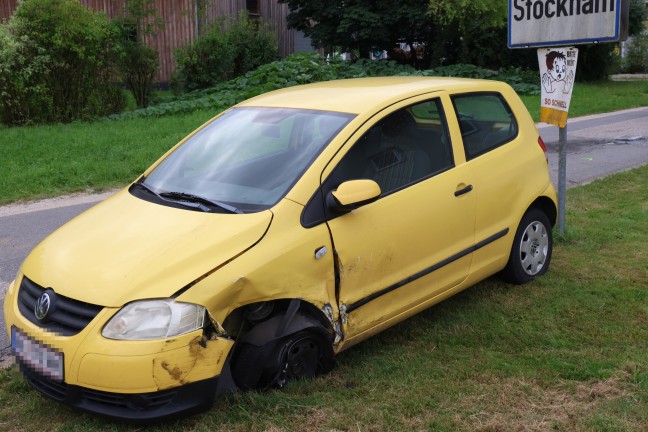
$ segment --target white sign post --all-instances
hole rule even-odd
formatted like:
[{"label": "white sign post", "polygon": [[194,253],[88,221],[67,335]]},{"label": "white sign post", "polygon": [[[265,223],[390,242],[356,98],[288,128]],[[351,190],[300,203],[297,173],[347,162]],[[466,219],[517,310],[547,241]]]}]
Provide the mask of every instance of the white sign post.
[{"label": "white sign post", "polygon": [[575,80],[578,52],[577,48],[541,48],[537,50],[541,85],[541,104],[540,121],[559,126],[559,174],[558,197],[558,230],[560,234],[564,234],[565,224],[565,214],[567,139],[566,126],[570,101]]},{"label": "white sign post", "polygon": [[627,38],[630,0],[508,0],[508,48],[555,47],[545,50],[538,50],[542,91],[541,110],[541,121],[559,126],[559,187],[558,232],[563,235],[565,227],[565,218],[567,117],[575,75],[577,52],[576,48],[555,48],[564,45],[622,41]]}]

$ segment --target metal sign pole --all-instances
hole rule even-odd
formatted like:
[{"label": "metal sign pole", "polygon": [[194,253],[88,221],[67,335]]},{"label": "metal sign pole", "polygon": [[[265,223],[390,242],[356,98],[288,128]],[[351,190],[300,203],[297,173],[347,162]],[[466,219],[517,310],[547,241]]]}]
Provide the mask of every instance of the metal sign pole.
[{"label": "metal sign pole", "polygon": [[559,128],[559,159],[558,204],[558,230],[559,234],[563,235],[565,230],[566,184],[567,147],[567,125]]}]

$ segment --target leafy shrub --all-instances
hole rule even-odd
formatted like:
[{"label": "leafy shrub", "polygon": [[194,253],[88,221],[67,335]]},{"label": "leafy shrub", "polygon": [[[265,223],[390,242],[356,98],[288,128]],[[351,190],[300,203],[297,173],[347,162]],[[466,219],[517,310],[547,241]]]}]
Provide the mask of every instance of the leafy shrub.
[{"label": "leafy shrub", "polygon": [[94,13],[82,6],[78,0],[31,0],[20,3],[8,24],[2,26],[3,39],[0,72],[0,80],[4,89],[1,118],[6,124],[21,124],[31,122],[65,122],[107,114],[123,108],[124,101],[110,84],[115,68],[118,50],[118,32],[104,15]]},{"label": "leafy shrub", "polygon": [[34,85],[35,78],[42,77],[47,71],[45,63],[46,57],[42,56],[30,61],[25,57],[25,39],[14,37],[12,30],[13,24],[0,25],[0,122],[10,125],[26,123],[30,119],[45,115],[50,104],[38,103],[47,99],[43,85],[39,84]]},{"label": "leafy shrub", "polygon": [[157,16],[157,10],[155,6],[155,0],[125,0],[123,11],[124,16],[113,21],[120,33],[121,46],[119,68],[122,79],[133,96],[138,107],[148,107],[153,91],[153,85],[159,65],[157,49],[146,45],[143,41],[145,36],[155,35],[156,31],[164,28],[164,20]]},{"label": "leafy shrub", "polygon": [[643,73],[648,72],[648,33],[645,33],[634,36],[629,44],[626,55],[622,60],[622,71],[626,73]]},{"label": "leafy shrub", "polygon": [[120,72],[125,84],[132,94],[138,107],[144,108],[149,105],[153,89],[153,83],[155,79],[158,68],[158,53],[156,49],[148,46],[139,41],[124,41],[122,46],[123,50],[120,57]]},{"label": "leafy shrub", "polygon": [[206,88],[241,75],[261,65],[276,60],[278,50],[275,35],[265,26],[261,25],[257,28],[255,24],[249,20],[246,13],[242,13],[237,20],[223,18],[215,22],[209,29],[207,33],[197,38],[195,42],[191,45],[176,51],[176,60],[178,67],[174,80],[177,86],[190,90]]},{"label": "leafy shrub", "polygon": [[[361,60],[353,64],[336,58],[325,59],[315,53],[296,53],[282,60],[266,64],[237,78],[206,89],[192,91],[151,107],[109,116],[113,120],[140,117],[159,116],[206,109],[218,112],[244,100],[272,90],[308,83],[338,79],[377,76],[411,75],[416,76],[452,76],[495,79],[507,82],[521,93],[539,94],[539,86],[536,74],[524,72],[521,76],[521,70],[510,69],[501,73],[484,69],[470,65],[457,65],[419,71],[408,65],[402,65],[392,61],[381,61]],[[532,82],[525,81],[525,77],[531,77]]]},{"label": "leafy shrub", "polygon": [[584,45],[579,47],[576,77],[577,82],[599,81],[606,80],[614,69],[615,62],[614,57],[614,45],[609,43],[602,43],[604,44]]}]

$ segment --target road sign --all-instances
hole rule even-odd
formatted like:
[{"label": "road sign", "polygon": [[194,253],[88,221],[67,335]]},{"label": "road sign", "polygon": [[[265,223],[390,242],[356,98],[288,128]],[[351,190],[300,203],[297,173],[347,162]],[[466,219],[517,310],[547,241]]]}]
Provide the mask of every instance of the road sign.
[{"label": "road sign", "polygon": [[575,78],[578,52],[576,48],[571,47],[569,48],[541,48],[537,50],[540,74],[541,88],[541,104],[540,121],[545,122],[560,127],[565,127]]},{"label": "road sign", "polygon": [[629,11],[629,0],[509,0],[508,39],[508,47],[513,48],[520,48],[567,45],[604,42],[614,42],[627,39],[627,26]]},{"label": "road sign", "polygon": [[568,48],[541,48],[537,50],[541,85],[541,104],[540,121],[548,123],[559,127],[559,174],[558,197],[558,233],[563,234],[565,230],[565,210],[566,188],[567,128],[566,130],[568,111],[576,73],[578,50],[572,46]]}]

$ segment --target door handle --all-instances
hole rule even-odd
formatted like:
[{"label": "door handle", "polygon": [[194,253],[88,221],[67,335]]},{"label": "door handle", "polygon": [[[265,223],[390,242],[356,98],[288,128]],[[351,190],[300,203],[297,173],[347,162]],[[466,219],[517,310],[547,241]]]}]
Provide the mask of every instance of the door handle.
[{"label": "door handle", "polygon": [[465,194],[473,190],[473,186],[471,185],[469,185],[459,190],[456,190],[454,193],[455,197]]}]

